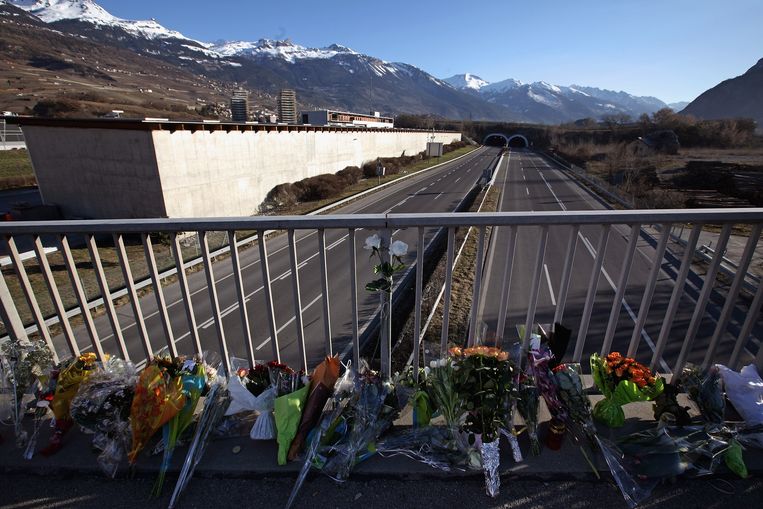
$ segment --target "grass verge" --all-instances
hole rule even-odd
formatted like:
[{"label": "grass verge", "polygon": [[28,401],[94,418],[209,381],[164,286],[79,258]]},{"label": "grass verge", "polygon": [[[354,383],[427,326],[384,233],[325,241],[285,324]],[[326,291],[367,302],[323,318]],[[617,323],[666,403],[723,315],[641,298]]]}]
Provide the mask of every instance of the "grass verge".
[{"label": "grass verge", "polygon": [[[457,254],[463,244],[463,249],[459,258],[455,264],[452,275],[451,295],[448,334],[448,347],[463,344],[467,338],[471,308],[478,243],[478,229],[474,227],[466,239],[469,228],[457,228],[455,234],[454,248]],[[425,362],[440,357],[440,349],[444,301],[442,298],[422,339],[421,359]],[[422,326],[424,325],[441,290],[444,286],[447,267],[447,257],[443,255],[422,291]],[[411,313],[398,336],[398,343],[394,346],[392,359],[393,371],[403,369],[411,356],[413,348],[415,317]],[[494,185],[478,194],[468,212],[492,212],[497,210],[501,190]],[[488,246],[492,227],[486,229],[486,246]]]}]

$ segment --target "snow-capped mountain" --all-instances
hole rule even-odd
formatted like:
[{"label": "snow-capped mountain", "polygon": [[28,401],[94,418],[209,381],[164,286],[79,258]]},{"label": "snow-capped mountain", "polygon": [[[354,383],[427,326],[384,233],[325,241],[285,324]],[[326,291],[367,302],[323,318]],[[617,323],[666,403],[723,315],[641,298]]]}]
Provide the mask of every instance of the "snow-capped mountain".
[{"label": "snow-capped mountain", "polygon": [[349,48],[336,44],[323,48],[308,48],[283,40],[261,39],[255,42],[241,41],[219,41],[207,47],[221,56],[229,57],[236,56],[254,58],[261,57],[280,58],[291,63],[303,59],[323,59],[332,58],[340,54],[356,55],[357,53]]},{"label": "snow-capped mountain", "polygon": [[[386,114],[415,113],[445,117],[554,123],[589,117],[598,118],[609,113],[626,113],[634,116],[664,107],[664,103],[652,98],[640,98],[624,93],[577,86],[563,87],[543,82],[525,84],[512,79],[491,83],[473,74],[464,74],[441,80],[412,65],[382,60],[337,44],[322,48],[309,48],[287,40],[227,41],[208,42],[196,41],[153,20],[139,21],[121,19],[111,14],[92,0],[0,0],[0,5],[5,4],[22,9],[34,19],[62,35],[137,54],[135,59],[148,58],[165,62],[170,68],[220,83],[219,92],[227,87],[244,86],[270,97],[283,88],[295,88],[301,108],[327,108],[360,111],[380,111]],[[93,53],[81,55],[86,63]],[[98,58],[90,64],[98,71]]]},{"label": "snow-capped mountain", "polygon": [[478,76],[468,73],[451,76],[442,80],[457,89],[465,89],[478,91],[483,87],[489,84],[489,83]]},{"label": "snow-capped mountain", "polygon": [[64,20],[75,20],[85,22],[104,27],[117,27],[133,35],[150,39],[189,39],[179,32],[165,28],[155,20],[142,20],[134,21],[121,19],[112,15],[100,6],[91,0],[8,0],[9,3],[21,8],[34,15],[47,23],[52,23]]},{"label": "snow-capped mountain", "polygon": [[543,81],[526,84],[514,79],[508,79],[493,83],[483,82],[479,88],[470,87],[461,80],[453,79],[463,75],[458,75],[445,80],[456,88],[476,94],[493,104],[500,105],[512,110],[516,116],[527,118],[537,122],[554,123],[586,118],[600,118],[604,115],[621,113],[636,117],[643,113],[652,113],[666,106],[661,100],[651,97],[639,97],[623,92],[619,92],[575,85],[567,86],[554,85]]}]

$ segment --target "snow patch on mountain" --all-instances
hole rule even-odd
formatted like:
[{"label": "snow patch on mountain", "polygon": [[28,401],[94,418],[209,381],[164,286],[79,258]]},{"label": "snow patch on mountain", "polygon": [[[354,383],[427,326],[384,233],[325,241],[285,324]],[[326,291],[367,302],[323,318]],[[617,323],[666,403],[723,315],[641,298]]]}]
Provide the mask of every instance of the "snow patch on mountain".
[{"label": "snow patch on mountain", "polygon": [[503,80],[498,82],[492,83],[486,85],[481,88],[481,92],[486,93],[501,93],[521,87],[524,84],[520,81],[515,79],[509,79]]},{"label": "snow patch on mountain", "polygon": [[191,40],[179,32],[165,28],[155,20],[124,20],[113,15],[91,0],[8,0],[9,3],[27,11],[47,23],[65,20],[76,20],[90,23],[102,27],[115,27],[120,28],[131,34],[149,39],[178,39]]},{"label": "snow patch on mountain", "polygon": [[261,39],[257,41],[224,41],[216,43],[207,48],[225,57],[238,56],[253,58],[259,57],[280,58],[290,63],[305,59],[329,59],[341,54],[346,55],[356,55],[358,54],[349,48],[336,44],[323,48],[308,48],[293,43],[288,40],[281,40]]},{"label": "snow patch on mountain", "polygon": [[468,89],[478,91],[483,87],[490,84],[478,76],[468,73],[451,76],[451,77],[441,80],[453,87],[457,89]]}]

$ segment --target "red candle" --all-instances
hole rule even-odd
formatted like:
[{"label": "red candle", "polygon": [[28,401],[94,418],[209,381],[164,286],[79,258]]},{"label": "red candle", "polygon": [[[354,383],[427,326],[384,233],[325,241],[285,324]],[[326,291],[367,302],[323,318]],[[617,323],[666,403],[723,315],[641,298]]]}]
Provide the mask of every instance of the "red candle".
[{"label": "red candle", "polygon": [[563,439],[566,432],[566,426],[563,421],[556,419],[552,419],[549,425],[545,443],[547,448],[554,450],[558,450],[561,448]]}]

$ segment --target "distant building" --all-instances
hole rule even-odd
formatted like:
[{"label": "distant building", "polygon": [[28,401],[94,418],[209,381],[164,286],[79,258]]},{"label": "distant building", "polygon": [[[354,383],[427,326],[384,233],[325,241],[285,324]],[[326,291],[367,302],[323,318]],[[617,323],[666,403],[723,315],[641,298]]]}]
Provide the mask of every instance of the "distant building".
[{"label": "distant building", "polygon": [[278,99],[278,118],[279,122],[293,124],[297,124],[297,108],[295,91],[290,89],[284,89],[280,91]]},{"label": "distant building", "polygon": [[379,112],[373,112],[369,114],[364,114],[327,110],[318,110],[312,111],[302,112],[302,123],[313,125],[354,126],[372,128],[394,128],[394,119],[390,117],[384,117],[380,116]]},{"label": "distant building", "polygon": [[238,89],[234,91],[230,101],[230,108],[233,122],[246,122],[248,119],[249,108],[248,107],[248,91],[243,89]]}]

